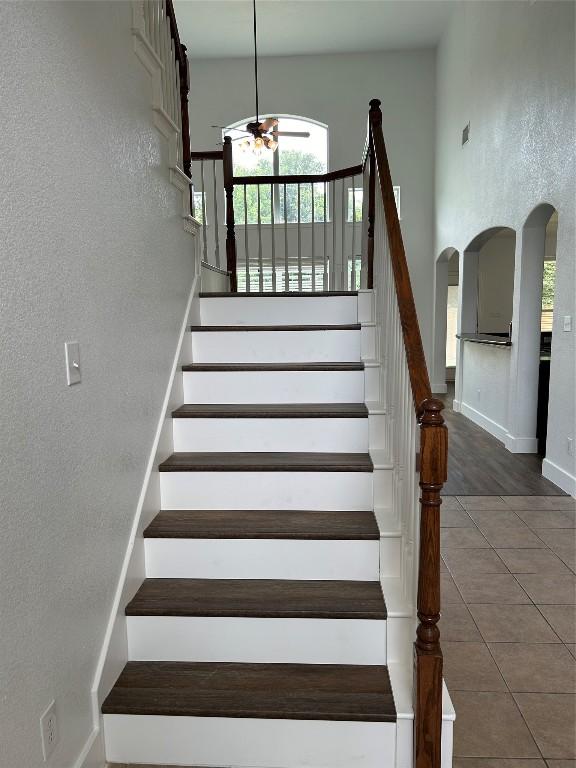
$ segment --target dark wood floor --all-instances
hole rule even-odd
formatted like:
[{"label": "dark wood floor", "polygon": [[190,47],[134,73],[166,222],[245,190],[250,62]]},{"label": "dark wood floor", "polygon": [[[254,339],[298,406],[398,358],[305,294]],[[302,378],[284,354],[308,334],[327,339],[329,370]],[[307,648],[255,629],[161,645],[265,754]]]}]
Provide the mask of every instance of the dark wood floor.
[{"label": "dark wood floor", "polygon": [[508,451],[502,443],[464,416],[451,410],[454,394],[452,388],[447,394],[438,396],[445,402],[444,416],[449,430],[449,447],[448,480],[443,491],[443,495],[565,495],[562,490],[541,476],[542,458],[534,454],[514,454]]}]

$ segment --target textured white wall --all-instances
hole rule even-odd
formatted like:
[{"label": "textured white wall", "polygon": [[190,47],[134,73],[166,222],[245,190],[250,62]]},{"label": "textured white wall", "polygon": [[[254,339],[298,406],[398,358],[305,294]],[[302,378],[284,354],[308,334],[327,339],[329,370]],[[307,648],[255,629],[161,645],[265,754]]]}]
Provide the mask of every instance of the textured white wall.
[{"label": "textured white wall", "polygon": [[495,333],[508,332],[513,312],[515,235],[497,235],[489,240],[480,250],[478,261],[478,333]]},{"label": "textured white wall", "polygon": [[[132,49],[130,4],[126,2],[23,3],[0,3],[0,26],[5,32],[0,50],[0,154],[2,209],[0,216],[0,390],[2,394],[0,482],[2,533],[0,540],[0,768],[38,768],[43,765],[38,718],[52,697],[56,698],[61,741],[50,765],[71,767],[92,730],[90,688],[158,420],[193,274],[192,241],[181,226],[181,193],[168,183],[165,143],[152,125],[150,80]],[[83,382],[68,389],[65,378],[64,341],[80,341]]]},{"label": "textured white wall", "polygon": [[[414,291],[426,353],[431,350],[431,337],[433,294],[430,287],[433,283],[435,79],[435,53],[432,49],[419,51],[262,58],[260,65],[260,106],[262,114],[280,113],[306,116],[329,125],[329,169],[339,169],[360,163],[366,132],[369,99],[378,98],[382,101],[384,133],[389,153],[393,182],[401,186],[402,204],[402,226],[408,261],[414,280]],[[211,124],[227,126],[254,113],[253,61],[249,59],[212,59],[192,61],[191,100],[200,107],[191,116],[191,137],[193,150],[214,149],[221,138],[221,132],[210,128]]]},{"label": "textured white wall", "polygon": [[[575,334],[562,331],[562,317],[575,314],[575,123],[574,4],[569,2],[463,2],[454,4],[451,20],[440,45],[437,63],[437,142],[436,187],[437,222],[436,255],[449,246],[462,251],[477,234],[493,226],[507,226],[519,233],[530,212],[542,202],[550,202],[558,211],[557,275],[547,458],[565,474],[566,487],[570,487],[570,477],[575,477],[574,458],[567,453],[567,437],[575,437]],[[470,121],[470,143],[461,148],[461,130]],[[521,237],[517,237],[516,270],[520,268]]]},{"label": "textured white wall", "polygon": [[463,345],[463,364],[465,372],[463,383],[461,409],[464,414],[504,441],[508,426],[508,409],[507,386],[510,364],[510,348],[486,345],[466,341]]}]

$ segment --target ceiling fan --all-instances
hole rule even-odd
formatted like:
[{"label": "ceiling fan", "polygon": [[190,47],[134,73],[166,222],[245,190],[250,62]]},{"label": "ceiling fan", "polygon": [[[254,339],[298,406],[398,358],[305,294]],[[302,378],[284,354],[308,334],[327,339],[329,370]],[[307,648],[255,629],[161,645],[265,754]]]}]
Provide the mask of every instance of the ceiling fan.
[{"label": "ceiling fan", "polygon": [[259,114],[258,66],[257,41],[257,25],[256,0],[253,0],[253,22],[254,58],[255,104],[256,119],[246,125],[245,130],[235,129],[248,134],[252,138],[246,138],[239,143],[239,147],[245,151],[251,148],[253,152],[260,153],[264,147],[274,151],[278,148],[277,137],[283,136],[310,138],[310,132],[284,131],[278,130],[279,120],[274,117],[268,117],[261,120]]}]

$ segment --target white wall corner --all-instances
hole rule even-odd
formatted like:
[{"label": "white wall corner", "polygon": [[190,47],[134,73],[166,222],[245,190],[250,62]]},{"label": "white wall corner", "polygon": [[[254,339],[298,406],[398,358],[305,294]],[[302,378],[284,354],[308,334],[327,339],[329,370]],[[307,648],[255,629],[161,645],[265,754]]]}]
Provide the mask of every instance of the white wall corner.
[{"label": "white wall corner", "polygon": [[576,497],[576,475],[571,474],[550,460],[546,458],[542,462],[542,473],[544,477],[552,482],[571,496]]},{"label": "white wall corner", "polygon": [[[95,733],[101,728],[101,704],[128,660],[127,630],[124,611],[127,603],[133,596],[145,577],[144,548],[142,534],[143,530],[160,508],[160,495],[158,465],[173,451],[172,424],[170,416],[172,409],[183,401],[181,365],[190,361],[189,344],[185,344],[187,329],[194,321],[199,311],[197,306],[200,283],[197,266],[181,325],[165,393],[135,512],[120,574],[112,604],[93,682],[92,693],[93,720]],[[93,763],[86,763],[86,768],[93,768]]]}]

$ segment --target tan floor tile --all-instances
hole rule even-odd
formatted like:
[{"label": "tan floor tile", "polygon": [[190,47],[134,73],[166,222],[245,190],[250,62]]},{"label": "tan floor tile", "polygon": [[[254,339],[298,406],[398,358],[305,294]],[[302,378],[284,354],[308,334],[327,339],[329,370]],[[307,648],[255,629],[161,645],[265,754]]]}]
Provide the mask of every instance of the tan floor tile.
[{"label": "tan floor tile", "polygon": [[536,530],[541,529],[570,529],[576,527],[576,513],[565,511],[537,510],[531,510],[529,511],[517,511],[516,514],[531,528]]},{"label": "tan floor tile", "polygon": [[522,714],[542,753],[545,758],[566,759],[576,759],[576,696],[571,694],[543,693],[516,693],[514,697]]},{"label": "tan floor tile", "polygon": [[572,574],[568,575],[519,574],[518,573],[515,577],[528,594],[534,603],[539,604],[561,604],[566,605],[576,603],[576,576]]},{"label": "tan floor tile", "polygon": [[506,685],[486,645],[482,642],[456,642],[442,641],[442,647],[444,662],[443,671],[449,691],[507,691]]},{"label": "tan floor tile", "polygon": [[447,548],[489,548],[489,544],[480,532],[475,528],[446,528],[441,530],[441,545],[442,549]]},{"label": "tan floor tile", "polygon": [[503,496],[502,498],[506,504],[510,509],[521,510],[551,510],[570,511],[576,509],[576,501],[572,498],[568,496]]},{"label": "tan floor tile", "polygon": [[443,504],[440,510],[440,523],[442,528],[474,527],[474,523],[470,517],[462,508],[454,509],[445,509]]},{"label": "tan floor tile", "polygon": [[558,549],[576,551],[576,533],[572,530],[550,529],[538,529],[536,533],[540,539],[541,539],[556,552]]},{"label": "tan floor tile", "polygon": [[565,644],[568,649],[573,656],[576,657],[576,644]]},{"label": "tan floor tile", "polygon": [[444,606],[450,604],[454,604],[463,603],[463,599],[458,590],[452,578],[449,573],[444,573],[440,575],[441,587],[441,605]]},{"label": "tan floor tile", "polygon": [[[530,758],[523,759],[521,758],[453,758],[453,768],[546,768],[546,764],[542,759]],[[557,768],[565,768],[562,765]]]},{"label": "tan floor tile", "polygon": [[534,643],[556,643],[561,642],[556,634],[534,605],[468,605],[470,612],[484,640],[488,642],[514,642],[525,641],[527,637]]},{"label": "tan floor tile", "polygon": [[490,692],[474,692],[454,691],[451,696],[456,712],[454,736],[454,757],[540,757],[537,747],[510,693]]},{"label": "tan floor tile", "polygon": [[497,554],[512,573],[570,574],[570,572],[567,567],[554,553],[547,549],[497,549]]},{"label": "tan floor tile", "polygon": [[564,605],[554,605],[538,605],[537,607],[562,641],[566,643],[576,643],[576,607]]},{"label": "tan floor tile", "polygon": [[441,642],[447,641],[466,642],[481,640],[482,638],[467,607],[462,603],[445,604],[441,613],[440,628]]},{"label": "tan floor tile", "polygon": [[506,504],[500,496],[457,496],[458,500],[466,510],[503,510],[508,508]]},{"label": "tan floor tile", "polygon": [[441,510],[454,509],[463,509],[461,505],[455,496],[442,496],[442,503]]},{"label": "tan floor tile", "polygon": [[495,548],[533,548],[542,548],[546,546],[527,526],[523,525],[523,527],[482,527],[482,533],[491,545]]},{"label": "tan floor tile", "polygon": [[560,644],[495,643],[488,646],[510,690],[514,692],[576,693],[576,661],[565,647]]},{"label": "tan floor tile", "polygon": [[515,577],[510,574],[464,574],[453,577],[465,603],[473,604],[521,604],[530,603],[530,599],[516,581]]},{"label": "tan floor tile", "polygon": [[492,510],[483,510],[470,510],[468,514],[479,528],[488,527],[512,527],[522,528],[526,526],[514,511],[506,509]]},{"label": "tan floor tile", "polygon": [[493,549],[444,549],[442,556],[448,568],[453,575],[468,574],[508,573],[509,571]]},{"label": "tan floor tile", "polygon": [[549,768],[576,768],[576,760],[554,760],[548,759],[546,762]]}]

